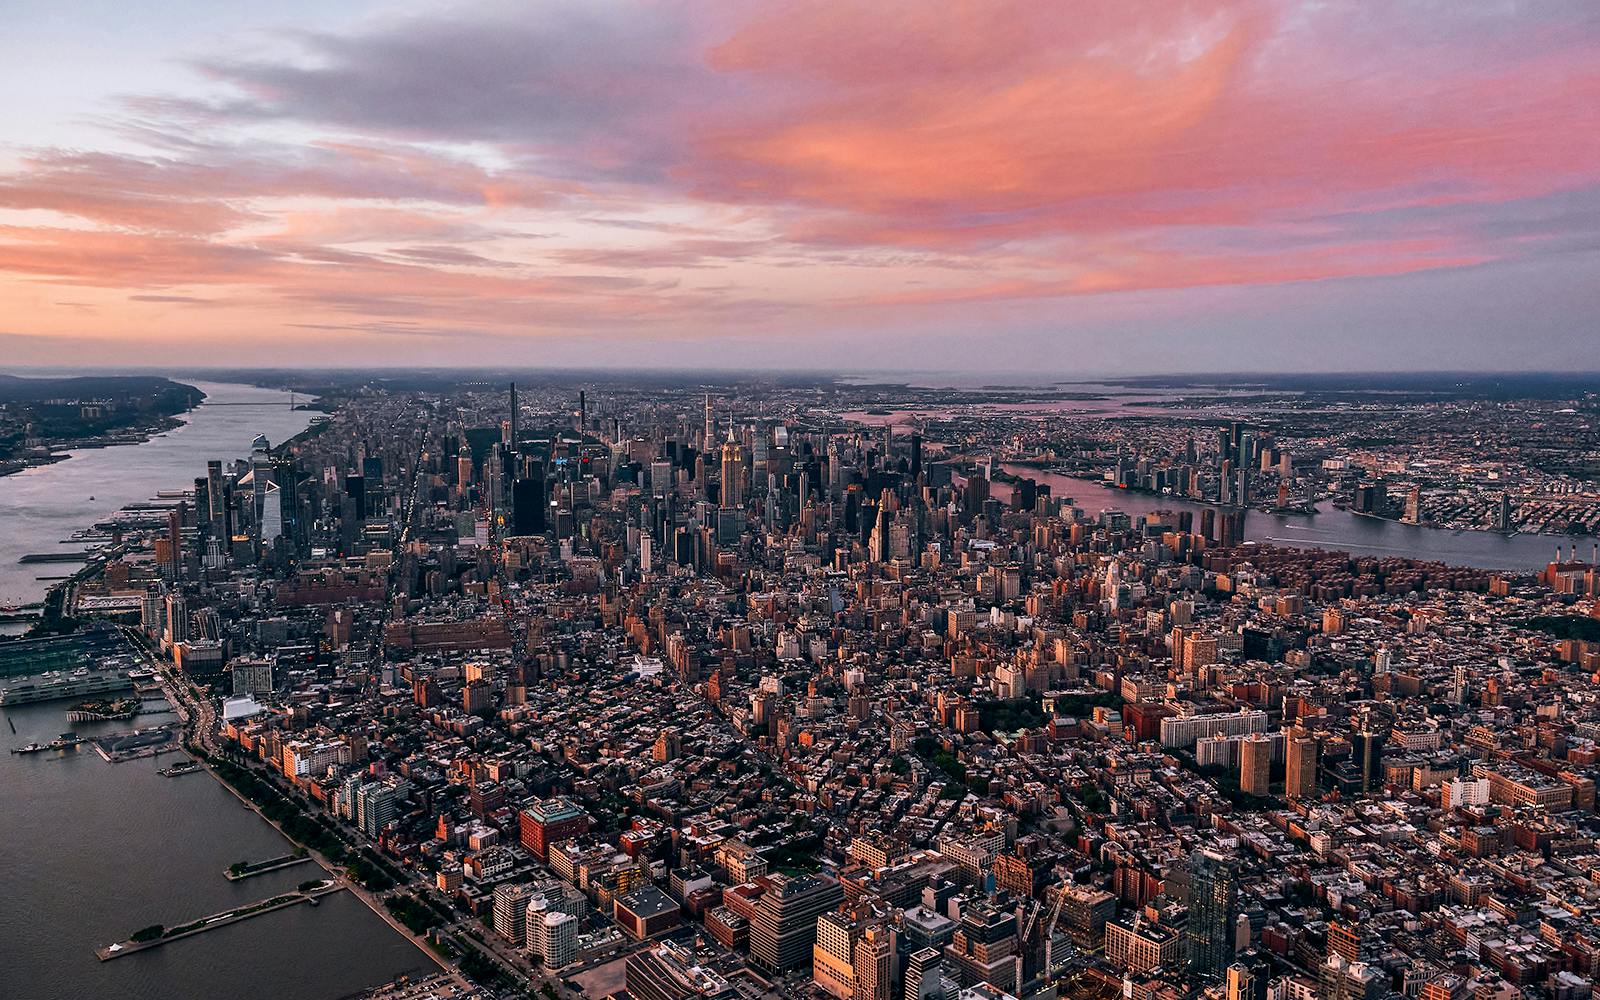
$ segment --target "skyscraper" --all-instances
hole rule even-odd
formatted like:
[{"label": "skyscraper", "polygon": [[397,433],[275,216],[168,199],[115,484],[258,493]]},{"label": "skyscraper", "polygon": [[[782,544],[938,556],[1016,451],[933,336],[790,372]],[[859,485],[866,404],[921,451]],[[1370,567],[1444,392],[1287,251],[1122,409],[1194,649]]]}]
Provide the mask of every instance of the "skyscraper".
[{"label": "skyscraper", "polygon": [[1243,791],[1252,795],[1264,796],[1269,795],[1271,761],[1274,742],[1272,738],[1262,733],[1256,733],[1246,736],[1241,747],[1241,765],[1240,786]]},{"label": "skyscraper", "polygon": [[750,927],[750,954],[752,963],[769,974],[785,972],[808,965],[817,933],[817,917],[833,909],[843,900],[843,891],[838,881],[826,875],[812,874],[793,876],[772,874],[761,877],[767,884],[767,890],[758,900]]},{"label": "skyscraper", "polygon": [[547,529],[546,518],[547,507],[544,480],[540,474],[514,481],[512,491],[512,535],[542,535]]},{"label": "skyscraper", "polygon": [[224,497],[222,463],[217,460],[207,462],[207,496],[208,506],[207,517],[214,533],[224,531],[224,515],[223,511]]},{"label": "skyscraper", "polygon": [[1318,792],[1317,771],[1320,745],[1315,738],[1297,725],[1287,735],[1286,756],[1285,793],[1289,798],[1315,798]]},{"label": "skyscraper", "polygon": [[1365,793],[1370,792],[1381,785],[1383,778],[1381,759],[1385,736],[1374,729],[1370,719],[1362,718],[1359,729],[1351,736],[1351,745],[1356,764],[1360,771],[1361,792]]},{"label": "skyscraper", "polygon": [[1234,926],[1238,913],[1238,877],[1233,863],[1223,856],[1204,849],[1191,854],[1188,864],[1189,884],[1189,917],[1184,932],[1190,972],[1203,975],[1220,975],[1233,958]]},{"label": "skyscraper", "polygon": [[728,438],[722,447],[721,458],[721,506],[737,509],[742,507],[744,498],[743,480],[744,472],[743,452],[741,446],[733,439],[731,417]]}]

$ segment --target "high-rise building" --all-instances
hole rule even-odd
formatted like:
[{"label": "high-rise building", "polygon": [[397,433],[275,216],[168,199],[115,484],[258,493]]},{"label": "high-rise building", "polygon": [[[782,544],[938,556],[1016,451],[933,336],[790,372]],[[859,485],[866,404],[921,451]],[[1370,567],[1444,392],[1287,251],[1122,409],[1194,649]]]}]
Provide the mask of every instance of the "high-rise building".
[{"label": "high-rise building", "polygon": [[576,962],[577,955],[579,922],[571,913],[548,910],[541,913],[529,916],[527,930],[528,948],[539,955],[544,966],[549,969],[559,969]]},{"label": "high-rise building", "polygon": [[750,928],[750,955],[753,964],[770,975],[806,967],[811,961],[812,947],[817,936],[817,917],[835,908],[845,898],[840,883],[826,874],[793,875],[771,874],[763,876],[767,889],[757,902]]},{"label": "high-rise building", "polygon": [[356,818],[359,826],[369,837],[377,837],[383,829],[395,816],[395,788],[387,783],[374,782],[361,786],[356,798]]},{"label": "high-rise building", "polygon": [[208,505],[207,518],[214,532],[220,532],[224,526],[224,517],[223,510],[224,496],[222,462],[216,460],[207,462],[207,499]]},{"label": "high-rise building", "polygon": [[524,883],[505,883],[495,887],[492,917],[493,929],[519,949],[527,947],[529,942],[527,904],[533,888]]},{"label": "high-rise building", "polygon": [[1361,793],[1368,793],[1381,786],[1384,776],[1381,761],[1382,751],[1384,743],[1384,735],[1372,729],[1369,720],[1363,720],[1360,729],[1351,736],[1351,744],[1355,762],[1359,770]]},{"label": "high-rise building", "polygon": [[744,499],[744,467],[743,448],[733,439],[731,423],[729,435],[721,450],[721,506],[733,509],[741,509]]},{"label": "high-rise building", "polygon": [[1203,975],[1221,975],[1233,958],[1235,923],[1238,913],[1238,877],[1233,863],[1223,856],[1204,849],[1192,853],[1188,862],[1189,888],[1189,913],[1184,935],[1190,972]]},{"label": "high-rise building", "polygon": [[1241,768],[1240,787],[1247,794],[1265,796],[1269,794],[1272,752],[1274,744],[1273,738],[1261,733],[1254,733],[1246,736],[1241,745],[1240,752]]},{"label": "high-rise building", "polygon": [[1317,740],[1302,729],[1296,727],[1287,734],[1286,750],[1285,794],[1290,798],[1315,798],[1318,793],[1317,772],[1320,746]]},{"label": "high-rise building", "polygon": [[514,480],[512,491],[512,534],[520,536],[541,535],[545,533],[547,526],[546,516],[547,510],[545,483],[541,475]]},{"label": "high-rise building", "polygon": [[190,635],[190,618],[185,598],[178,593],[168,593],[165,603],[165,645],[169,647],[188,640]]},{"label": "high-rise building", "polygon": [[856,940],[854,950],[854,990],[852,1000],[895,1000],[896,962],[896,935],[891,927],[883,923],[876,923],[866,926]]},{"label": "high-rise building", "polygon": [[1012,994],[1020,993],[1023,977],[1023,963],[1019,945],[1019,925],[1016,912],[991,899],[972,902],[962,913],[958,928],[945,952],[946,964],[958,986],[969,987],[985,984]]},{"label": "high-rise building", "polygon": [[834,911],[823,913],[817,918],[815,939],[812,952],[812,976],[814,984],[838,1000],[850,1000],[854,992],[854,949],[858,931],[855,919],[851,914]]},{"label": "high-rise building", "polygon": [[942,954],[937,948],[925,947],[912,952],[907,958],[903,981],[903,1000],[943,1000],[944,994],[942,979]]}]

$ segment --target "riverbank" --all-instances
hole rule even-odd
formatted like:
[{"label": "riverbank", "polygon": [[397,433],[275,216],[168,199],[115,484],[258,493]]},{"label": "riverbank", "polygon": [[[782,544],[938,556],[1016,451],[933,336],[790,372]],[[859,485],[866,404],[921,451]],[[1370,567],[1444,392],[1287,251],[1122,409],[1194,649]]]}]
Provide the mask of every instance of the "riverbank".
[{"label": "riverbank", "polygon": [[[1363,518],[1324,502],[1314,514],[1267,513],[1252,508],[1245,517],[1244,540],[1290,547],[1325,549],[1361,556],[1392,556],[1484,570],[1521,573],[1537,572],[1551,561],[1557,537],[1449,531],[1372,518]],[[1051,487],[1054,496],[1073,498],[1080,510],[1092,518],[1098,510],[1118,510],[1132,517],[1189,511],[1196,515],[1217,505],[1163,495],[1147,495],[1085,479],[1004,463],[1000,467],[1011,474],[1026,476]]]},{"label": "riverbank", "polygon": [[33,468],[20,475],[0,477],[0,553],[0,607],[41,603],[50,582],[36,581],[37,567],[19,565],[17,560],[28,553],[82,550],[87,542],[74,537],[131,504],[144,503],[164,492],[185,489],[206,472],[207,461],[245,459],[257,434],[278,445],[306,431],[319,412],[290,406],[305,403],[307,398],[240,383],[218,383],[192,380],[187,381],[205,395],[202,404],[185,414],[180,425],[137,446],[76,450],[69,460]]}]

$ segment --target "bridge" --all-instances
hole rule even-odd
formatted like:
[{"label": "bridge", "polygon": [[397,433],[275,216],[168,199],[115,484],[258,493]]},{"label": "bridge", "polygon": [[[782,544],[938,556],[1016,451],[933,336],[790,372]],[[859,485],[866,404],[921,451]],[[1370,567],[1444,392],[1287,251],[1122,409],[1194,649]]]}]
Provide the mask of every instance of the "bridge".
[{"label": "bridge", "polygon": [[[200,405],[209,406],[250,407],[283,409],[286,405],[281,401],[249,400],[214,400],[208,397]],[[296,394],[291,393],[287,405],[287,409],[294,409],[297,405]]]}]

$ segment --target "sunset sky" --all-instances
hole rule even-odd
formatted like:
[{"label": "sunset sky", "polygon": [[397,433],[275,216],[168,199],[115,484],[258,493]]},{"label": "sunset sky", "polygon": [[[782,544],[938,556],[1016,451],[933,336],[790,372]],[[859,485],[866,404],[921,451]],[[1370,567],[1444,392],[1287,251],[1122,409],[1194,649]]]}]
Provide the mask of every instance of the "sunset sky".
[{"label": "sunset sky", "polygon": [[610,3],[163,2],[7,0],[0,62],[0,365],[495,364],[1113,372],[1223,370],[1600,368],[1600,4],[1592,0],[1362,0],[1315,2],[1112,0]]}]

